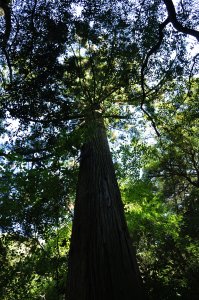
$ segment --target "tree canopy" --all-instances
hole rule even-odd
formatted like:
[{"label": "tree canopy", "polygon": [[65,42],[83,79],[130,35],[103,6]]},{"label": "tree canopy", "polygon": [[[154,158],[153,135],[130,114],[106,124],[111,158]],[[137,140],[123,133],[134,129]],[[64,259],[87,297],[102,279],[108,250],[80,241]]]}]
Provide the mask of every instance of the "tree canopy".
[{"label": "tree canopy", "polygon": [[147,0],[75,1],[22,0],[2,1],[0,3],[2,15],[0,19],[0,167],[0,261],[2,266],[0,274],[0,292],[2,300],[23,299],[64,299],[66,292],[66,281],[76,188],[78,184],[78,170],[85,152],[82,147],[95,133],[94,119],[99,117],[104,123],[122,196],[125,213],[133,248],[136,253],[145,291],[149,299],[198,299],[199,258],[198,253],[198,190],[199,186],[198,127],[198,71],[199,55],[198,50],[199,32],[198,7],[196,1]]}]

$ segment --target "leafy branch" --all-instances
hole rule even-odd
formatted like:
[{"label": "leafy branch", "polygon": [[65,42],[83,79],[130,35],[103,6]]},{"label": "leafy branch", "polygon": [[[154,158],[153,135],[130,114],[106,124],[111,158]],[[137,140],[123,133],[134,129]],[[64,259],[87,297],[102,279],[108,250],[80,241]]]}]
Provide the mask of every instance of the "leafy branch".
[{"label": "leafy branch", "polygon": [[184,33],[188,35],[194,36],[198,41],[199,43],[199,31],[192,29],[182,25],[177,19],[177,16],[174,5],[172,0],[163,0],[164,4],[165,4],[167,9],[169,22],[171,22],[174,28],[178,31]]}]

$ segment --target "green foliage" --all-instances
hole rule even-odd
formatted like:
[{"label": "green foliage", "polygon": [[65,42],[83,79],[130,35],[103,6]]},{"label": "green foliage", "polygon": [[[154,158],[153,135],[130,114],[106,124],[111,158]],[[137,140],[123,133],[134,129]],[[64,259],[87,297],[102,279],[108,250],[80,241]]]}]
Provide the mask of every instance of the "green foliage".
[{"label": "green foliage", "polygon": [[2,251],[1,258],[3,271],[1,277],[1,300],[24,299],[39,299],[45,296],[45,298],[49,300],[54,299],[61,299],[65,292],[65,287],[67,263],[67,255],[69,247],[70,227],[70,223],[67,224],[53,231],[52,229],[45,234],[45,240],[41,240],[37,238],[25,238],[22,236],[14,234],[10,235],[6,234],[1,236],[1,247]]},{"label": "green foliage", "polygon": [[[127,219],[133,241],[136,248],[139,261],[143,276],[150,299],[197,299],[199,294],[198,285],[199,256],[198,231],[199,220],[198,215],[198,139],[198,117],[196,113],[197,107],[193,104],[197,97],[195,92],[196,86],[193,82],[191,98],[185,92],[180,94],[174,95],[172,98],[159,101],[157,110],[160,120],[160,128],[161,138],[153,141],[154,145],[142,147],[144,151],[140,151],[142,174],[140,178],[127,177],[125,181],[121,179],[121,186],[126,212]],[[176,101],[180,102],[177,111],[175,107]],[[121,160],[121,164],[125,160]]]},{"label": "green foliage", "polygon": [[[12,23],[7,49],[0,48],[0,112],[0,172],[0,296],[2,300],[60,299],[64,296],[67,271],[67,257],[73,211],[80,148],[94,129],[85,128],[85,120],[99,114],[103,116],[108,130],[117,174],[120,183],[128,223],[149,298],[153,300],[176,299],[193,300],[198,298],[198,247],[199,210],[198,199],[199,178],[198,141],[198,54],[194,58],[187,45],[187,39],[168,24],[164,29],[161,46],[149,55],[160,39],[160,26],[168,14],[162,1],[97,1],[57,1],[17,1],[12,2]],[[196,6],[187,1],[178,5],[178,18],[184,26],[197,28],[198,22]],[[149,124],[153,119],[160,134],[160,139],[153,138],[153,145],[147,145],[143,131],[148,131]],[[5,32],[5,20],[0,21],[0,40]],[[149,113],[145,118],[139,109],[140,105]],[[17,121],[16,128],[8,124]]]},{"label": "green foliage", "polygon": [[[170,236],[174,239],[178,237],[178,231],[180,226],[181,216],[178,216],[169,209],[163,202],[163,196],[156,191],[157,190],[153,191],[154,188],[151,183],[144,182],[141,180],[136,181],[130,188],[123,186],[124,199],[126,214],[131,216],[128,223],[130,228],[132,228],[132,234],[134,237],[134,232],[138,234],[140,229],[141,233],[145,236],[149,233],[152,241],[155,236],[158,240],[158,236],[162,237],[164,234],[168,234]],[[139,236],[134,239],[139,240]]]},{"label": "green foliage", "polygon": [[183,228],[186,222],[182,213],[177,213],[170,204],[164,202],[165,195],[159,192],[155,186],[151,182],[140,180],[133,182],[128,182],[121,186],[125,206],[126,216],[133,243],[136,249],[141,271],[149,297],[149,299],[179,299],[197,299],[198,291],[198,287],[197,283],[199,262],[199,246],[198,241],[191,237],[191,231],[187,231],[185,236]]}]

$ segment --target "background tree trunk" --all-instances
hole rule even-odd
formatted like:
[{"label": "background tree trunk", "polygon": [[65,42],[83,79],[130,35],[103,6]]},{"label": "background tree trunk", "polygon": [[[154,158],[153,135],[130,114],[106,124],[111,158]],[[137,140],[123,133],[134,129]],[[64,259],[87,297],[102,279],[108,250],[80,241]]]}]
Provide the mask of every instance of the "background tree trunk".
[{"label": "background tree trunk", "polygon": [[76,199],[70,251],[69,256],[69,267],[67,291],[67,300],[103,300],[107,299],[116,300],[145,299],[140,276],[130,239],[124,215],[123,205],[115,174],[111,155],[102,119],[95,115],[91,122],[90,119],[88,139],[82,148]]}]

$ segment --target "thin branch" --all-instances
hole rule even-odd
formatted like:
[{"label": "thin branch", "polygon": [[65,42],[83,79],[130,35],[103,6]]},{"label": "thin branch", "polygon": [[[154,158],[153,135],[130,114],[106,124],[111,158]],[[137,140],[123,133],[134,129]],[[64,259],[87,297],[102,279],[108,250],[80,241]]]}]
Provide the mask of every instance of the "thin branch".
[{"label": "thin branch", "polygon": [[5,56],[9,70],[10,83],[11,82],[12,84],[12,69],[10,60],[7,49],[8,41],[10,36],[11,30],[11,11],[10,6],[5,2],[7,1],[0,0],[0,6],[3,10],[4,11],[5,23],[5,32],[3,36],[2,46],[2,50]]},{"label": "thin branch", "polygon": [[86,84],[85,81],[84,74],[82,77],[81,73],[81,69],[82,71],[83,69],[81,58],[81,53],[80,55],[81,46],[79,42],[79,47],[78,51],[79,57],[77,57],[77,56],[74,49],[72,45],[70,45],[72,51],[75,59],[76,59],[77,65],[78,74],[80,86],[83,91],[84,91],[86,96],[90,103],[92,103],[92,97]]},{"label": "thin branch", "polygon": [[142,97],[141,104],[140,106],[142,111],[146,114],[148,118],[151,122],[154,129],[158,137],[160,137],[160,133],[158,131],[154,119],[153,121],[153,117],[143,108],[146,99],[145,82],[144,84],[145,78],[145,73],[150,57],[156,52],[157,52],[161,45],[164,37],[164,35],[163,31],[166,26],[169,22],[169,18],[167,18],[164,22],[159,25],[159,38],[157,42],[148,52],[146,56],[143,64],[141,70],[141,79]]},{"label": "thin branch", "polygon": [[114,115],[103,115],[103,118],[109,118],[122,119],[133,119],[128,116]]},{"label": "thin branch", "polygon": [[100,99],[100,103],[101,103],[109,97],[115,92],[119,90],[121,87],[122,86],[117,86],[112,89],[106,94],[101,98]]},{"label": "thin branch", "polygon": [[145,71],[147,67],[149,59],[150,59],[151,55],[155,53],[160,47],[161,46],[164,35],[163,31],[167,24],[171,22],[175,29],[179,31],[180,32],[196,37],[199,42],[199,32],[195,30],[187,28],[178,22],[174,5],[173,4],[172,0],[163,0],[167,8],[168,13],[168,17],[167,18],[163,23],[159,25],[159,39],[157,43],[150,49],[146,56],[143,64],[141,70],[141,85],[143,97],[142,96],[141,107],[142,111],[146,114],[149,120],[150,120],[155,131],[159,138],[160,135],[157,129],[154,121],[151,115],[143,108],[146,99],[145,82],[144,84],[145,78]]},{"label": "thin branch", "polygon": [[10,7],[7,3],[7,1],[0,0],[0,7],[3,9],[5,18],[5,26],[6,26],[2,44],[3,48],[6,48],[7,46],[8,40],[10,36],[11,30],[11,11]]},{"label": "thin branch", "polygon": [[150,56],[154,54],[154,53],[158,51],[162,43],[164,36],[164,35],[163,31],[166,26],[169,22],[169,18],[167,18],[164,22],[159,25],[159,38],[157,43],[150,49],[145,58],[144,62],[142,66],[141,72],[142,86],[142,90],[144,90],[144,80],[145,70],[147,67]]},{"label": "thin branch", "polygon": [[[23,156],[23,161],[24,160],[26,162],[40,162],[47,159],[51,158],[55,155],[53,154],[48,154],[38,157],[34,157],[34,156],[30,158],[28,158],[24,157],[26,155],[32,155],[30,154],[34,155],[34,154],[39,151],[33,151],[30,153],[26,153],[22,151],[10,153],[6,153],[1,150],[0,151],[0,157],[3,157],[7,159],[12,161],[15,160],[17,161],[17,157],[18,155]],[[13,155],[17,155],[16,156],[13,160]]]},{"label": "thin branch", "polygon": [[195,37],[198,41],[199,43],[199,31],[192,29],[182,25],[177,19],[177,15],[175,9],[175,7],[172,0],[163,0],[163,1],[166,6],[168,14],[169,22],[171,22],[173,26],[176,30],[185,34],[187,34]]},{"label": "thin branch", "polygon": [[193,181],[187,174],[182,172],[183,173],[179,172],[174,172],[174,175],[180,176],[184,178],[192,185],[198,188],[199,188],[199,183],[197,179],[197,181]]},{"label": "thin branch", "polygon": [[199,57],[199,53],[198,53],[194,56],[193,61],[193,63],[190,71],[188,83],[188,90],[187,95],[189,95],[191,87],[191,80],[193,76],[193,70],[196,63],[197,58]]},{"label": "thin branch", "polygon": [[160,134],[158,130],[154,120],[152,116],[142,107],[144,106],[141,106],[141,109],[145,114],[148,118],[152,125],[152,126],[154,129],[157,136],[160,137]]},{"label": "thin branch", "polygon": [[169,22],[169,18],[167,18],[163,23],[159,25],[159,37],[158,41],[149,51],[146,56],[143,64],[141,70],[141,86],[143,95],[142,104],[141,102],[141,107],[142,107],[145,101],[146,95],[144,84],[145,75],[145,71],[147,67],[149,59],[155,52],[157,52],[160,47],[164,37],[163,31],[166,26]]},{"label": "thin branch", "polygon": [[26,116],[21,117],[20,119],[23,119],[24,121],[36,123],[47,124],[55,122],[75,120],[81,120],[85,118],[85,116],[83,115],[72,115],[74,116],[70,115],[72,116],[67,116],[63,118],[58,117],[56,120],[56,118],[54,119],[50,118],[52,119],[46,120],[46,119],[44,120],[31,118]]},{"label": "thin branch", "polygon": [[9,71],[9,75],[10,83],[12,83],[13,74],[12,71],[12,67],[10,59],[7,51],[6,47],[2,47],[4,48],[2,49],[6,59]]},{"label": "thin branch", "polygon": [[96,78],[95,65],[94,58],[93,58],[95,55],[95,50],[93,53],[92,50],[90,43],[88,41],[89,50],[90,52],[89,59],[91,63],[91,68],[93,83],[93,102],[95,105],[96,99]]}]

